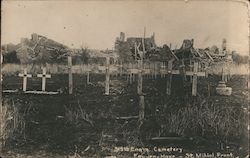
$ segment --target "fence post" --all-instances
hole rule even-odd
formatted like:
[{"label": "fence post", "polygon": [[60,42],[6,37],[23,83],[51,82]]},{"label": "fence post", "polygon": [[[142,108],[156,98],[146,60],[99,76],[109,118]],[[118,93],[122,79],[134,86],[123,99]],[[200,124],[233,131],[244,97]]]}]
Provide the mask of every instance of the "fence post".
[{"label": "fence post", "polygon": [[89,63],[87,66],[87,86],[90,82],[90,74]]},{"label": "fence post", "polygon": [[192,96],[196,96],[197,94],[197,80],[198,66],[198,62],[195,62],[194,65],[193,77],[192,90]]},{"label": "fence post", "polygon": [[138,80],[137,91],[140,96],[142,93],[142,84],[143,80],[142,75],[142,60],[140,60],[139,59],[138,64],[139,68],[138,66],[139,71],[138,76]]},{"label": "fence post", "polygon": [[182,74],[183,80],[183,84],[186,80],[186,73],[185,66],[184,59],[181,60],[180,71],[181,76]]},{"label": "fence post", "polygon": [[143,122],[145,115],[145,111],[144,113],[145,109],[144,96],[143,94],[139,95],[139,121],[138,119],[139,125],[139,130],[140,128],[143,123]]},{"label": "fence post", "polygon": [[105,90],[105,95],[109,95],[109,91],[110,77],[109,64],[110,66],[110,57],[106,57],[106,75]]},{"label": "fence post", "polygon": [[[3,104],[2,106],[3,102],[2,100],[0,103],[0,153],[2,153],[3,145],[3,140],[4,142],[3,137]],[[2,52],[0,57],[1,59],[0,58],[1,61],[1,67],[2,69],[3,57]],[[0,80],[1,84],[0,86],[0,90],[2,93],[2,72],[1,74],[1,82]],[[2,94],[1,92],[0,95],[1,99],[2,98]]]},{"label": "fence post", "polygon": [[72,94],[73,92],[73,83],[72,68],[72,57],[70,56],[68,56],[68,66],[69,80],[69,94]]},{"label": "fence post", "polygon": [[[142,40],[143,48],[143,53],[138,53],[141,54],[142,54],[140,57],[140,60],[138,60],[138,67],[139,71],[138,76],[138,87],[139,103],[139,120],[138,118],[139,127],[138,125],[139,129],[140,129],[143,123],[145,115],[145,109],[144,96],[142,90],[143,82],[143,78],[142,73],[144,72],[142,72],[144,67],[143,62],[143,55],[145,53],[145,50],[144,39]],[[144,37],[145,39],[145,36]]]},{"label": "fence post", "polygon": [[[193,67],[191,59],[189,59],[189,68],[191,72],[193,69]],[[190,75],[189,80],[190,78],[190,83],[192,83],[192,75]]]}]

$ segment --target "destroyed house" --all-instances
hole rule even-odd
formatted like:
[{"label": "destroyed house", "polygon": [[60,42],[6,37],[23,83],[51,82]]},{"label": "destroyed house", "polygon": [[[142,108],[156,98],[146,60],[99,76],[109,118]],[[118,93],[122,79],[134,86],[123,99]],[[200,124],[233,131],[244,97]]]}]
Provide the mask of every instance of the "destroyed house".
[{"label": "destroyed house", "polygon": [[194,41],[193,39],[189,40],[185,39],[183,42],[182,46],[178,49],[175,51],[175,55],[180,59],[190,59],[194,57],[199,56],[199,52],[196,52],[198,51],[194,49],[193,45]]},{"label": "destroyed house", "polygon": [[[142,38],[144,37],[127,37],[129,38],[125,39],[125,33],[121,32],[120,35],[120,37],[117,37],[115,43],[115,51],[118,52],[119,56],[124,58],[125,56],[127,59],[128,60],[138,59],[140,58],[137,52],[137,57],[135,57],[136,55],[135,50],[135,46],[138,47],[139,51],[143,51],[143,45],[144,43],[146,53],[145,54],[157,48],[157,46],[155,42],[155,38],[154,34],[150,37]],[[145,59],[145,56],[144,57]]]},{"label": "destroyed house", "polygon": [[146,51],[152,49],[150,48],[154,48],[157,47],[155,42],[155,38],[154,34],[150,37],[142,38],[144,37],[128,37],[125,41],[125,35],[122,31],[120,34],[120,37],[116,39],[115,45],[115,49],[121,45],[121,44],[125,44],[131,49],[133,49],[135,45],[135,44],[140,47],[139,48],[142,52],[143,48],[143,43],[144,41],[145,49]]},{"label": "destroyed house", "polygon": [[138,45],[140,45],[140,50],[142,50],[143,45],[142,41],[144,40],[145,49],[146,51],[152,49],[150,48],[155,48],[156,46],[154,38],[154,36],[149,37],[151,38],[145,38],[145,39],[138,37],[133,37],[127,38],[127,42],[129,45],[129,46],[133,48],[135,43]]},{"label": "destroyed house", "polygon": [[21,63],[25,63],[29,62],[36,61],[39,59],[43,60],[44,61],[48,60],[47,61],[51,60],[51,58],[55,59],[59,59],[58,57],[63,54],[66,54],[68,49],[68,47],[55,41],[48,38],[44,36],[39,35],[35,33],[34,32],[31,36],[31,39],[26,38],[22,38],[20,43],[17,46],[16,53],[17,51],[17,56],[19,59]]},{"label": "destroyed house", "polygon": [[164,45],[161,47],[157,47],[154,49],[149,50],[145,55],[147,59],[149,59],[151,61],[160,61],[164,62],[170,60],[174,58],[173,54],[172,54],[173,52],[168,45],[164,44],[166,45]]},{"label": "destroyed house", "polygon": [[37,45],[34,46],[42,46],[47,48],[48,49],[58,49],[56,50],[64,49],[68,48],[68,47],[64,45],[53,40],[46,38],[48,37],[43,36],[33,33],[32,36],[31,40]]}]

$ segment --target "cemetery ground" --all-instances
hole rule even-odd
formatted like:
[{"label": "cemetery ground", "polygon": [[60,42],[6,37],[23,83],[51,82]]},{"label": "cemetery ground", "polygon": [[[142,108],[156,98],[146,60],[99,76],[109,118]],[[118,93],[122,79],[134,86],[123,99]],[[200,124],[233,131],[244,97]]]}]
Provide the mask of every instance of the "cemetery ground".
[{"label": "cemetery ground", "polygon": [[[105,95],[104,92],[105,75],[95,74],[90,75],[90,84],[86,85],[86,75],[73,74],[73,95],[68,95],[68,75],[58,74],[47,80],[46,91],[59,91],[60,93],[56,95],[22,94],[22,79],[16,75],[7,76],[3,76],[3,89],[21,89],[16,93],[3,93],[3,108],[6,109],[6,124],[4,129],[5,137],[4,157],[47,157],[62,157],[66,155],[79,155],[85,157],[103,157],[109,155],[118,154],[108,150],[116,146],[145,146],[152,147],[156,145],[160,146],[179,147],[183,148],[185,152],[209,152],[222,151],[231,152],[235,155],[246,155],[248,148],[247,144],[248,140],[247,132],[248,94],[247,83],[248,77],[243,75],[233,75],[231,79],[226,84],[232,87],[234,93],[230,96],[219,96],[215,94],[215,88],[222,77],[215,75],[209,75],[208,78],[203,77],[198,79],[198,92],[196,97],[192,97],[191,90],[192,85],[188,78],[184,85],[180,76],[173,75],[171,90],[173,92],[168,97],[166,93],[166,78],[158,76],[154,78],[151,76],[144,76],[143,81],[143,90],[145,97],[145,117],[144,124],[138,129],[137,117],[139,108],[138,109],[137,80],[130,84],[127,81],[126,76],[111,76],[110,85],[110,95]],[[32,83],[28,81],[27,90],[41,90],[41,78],[33,78]],[[167,139],[159,139],[164,137]]]}]

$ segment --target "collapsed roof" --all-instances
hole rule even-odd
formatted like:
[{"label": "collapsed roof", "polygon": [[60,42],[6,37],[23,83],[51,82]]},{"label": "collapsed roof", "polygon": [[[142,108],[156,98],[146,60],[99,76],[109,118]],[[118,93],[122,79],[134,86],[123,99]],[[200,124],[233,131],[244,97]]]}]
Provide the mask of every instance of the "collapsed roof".
[{"label": "collapsed roof", "polygon": [[48,61],[54,59],[52,60],[56,60],[62,58],[62,57],[67,55],[69,48],[66,46],[53,40],[41,35],[39,35],[35,33],[34,32],[31,36],[31,39],[26,38],[22,38],[20,43],[17,45],[16,46],[16,50],[15,50],[19,59],[21,63],[26,63],[39,60]]}]

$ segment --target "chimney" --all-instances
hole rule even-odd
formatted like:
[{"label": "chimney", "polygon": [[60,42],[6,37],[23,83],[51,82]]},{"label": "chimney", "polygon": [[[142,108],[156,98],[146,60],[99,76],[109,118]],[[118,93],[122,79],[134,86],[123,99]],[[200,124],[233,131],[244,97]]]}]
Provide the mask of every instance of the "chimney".
[{"label": "chimney", "polygon": [[152,40],[155,41],[155,33],[153,31],[153,35],[151,37]]},{"label": "chimney", "polygon": [[31,40],[37,42],[39,37],[38,38],[38,34],[34,33],[31,35]]},{"label": "chimney", "polygon": [[191,39],[191,45],[193,48],[194,43],[194,39]]},{"label": "chimney", "polygon": [[125,40],[125,33],[124,32],[120,32],[120,41],[124,42]]},{"label": "chimney", "polygon": [[224,51],[228,48],[226,48],[226,44],[227,42],[225,38],[224,38],[222,42],[222,51]]}]

